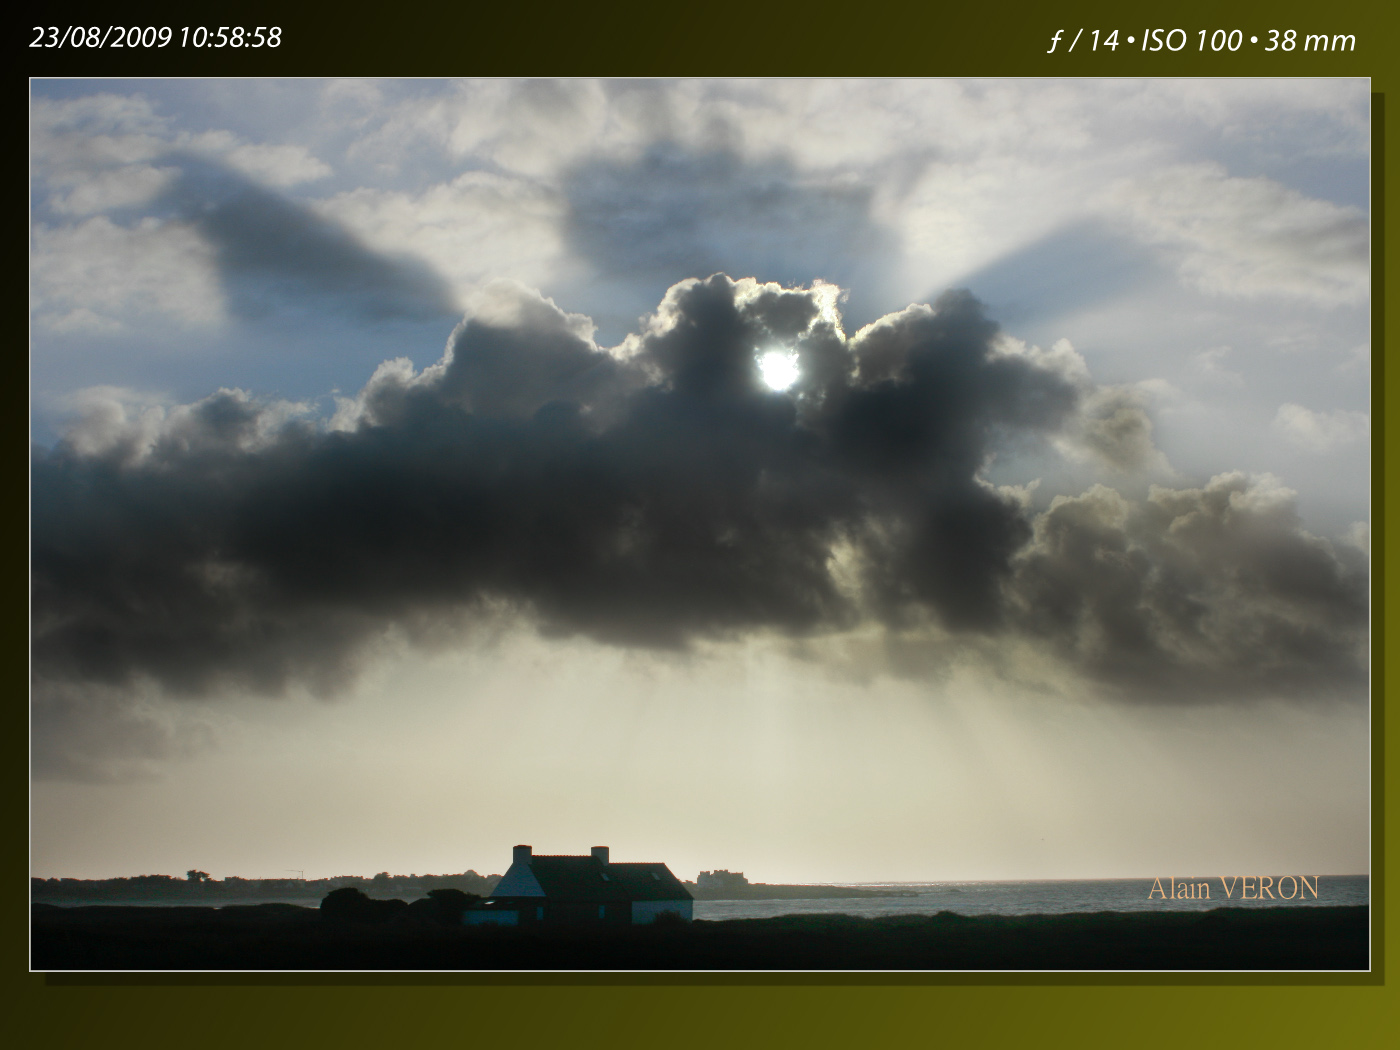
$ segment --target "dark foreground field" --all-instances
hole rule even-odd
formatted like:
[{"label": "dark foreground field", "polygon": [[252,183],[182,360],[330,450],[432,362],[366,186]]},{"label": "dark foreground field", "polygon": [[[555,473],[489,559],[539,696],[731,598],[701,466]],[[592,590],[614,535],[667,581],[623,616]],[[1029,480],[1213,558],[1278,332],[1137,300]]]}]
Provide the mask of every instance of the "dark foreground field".
[{"label": "dark foreground field", "polygon": [[362,924],[324,919],[317,910],[285,905],[213,908],[108,906],[67,908],[33,905],[32,966],[35,970],[184,969],[309,970],[593,970],[1174,969],[1367,969],[1369,913],[1365,906],[1222,909],[1201,913],[1149,912],[965,917],[946,912],[933,916],[866,919],[840,915],[809,915],[764,919],[697,922],[686,926],[552,931],[448,927],[409,922]]}]

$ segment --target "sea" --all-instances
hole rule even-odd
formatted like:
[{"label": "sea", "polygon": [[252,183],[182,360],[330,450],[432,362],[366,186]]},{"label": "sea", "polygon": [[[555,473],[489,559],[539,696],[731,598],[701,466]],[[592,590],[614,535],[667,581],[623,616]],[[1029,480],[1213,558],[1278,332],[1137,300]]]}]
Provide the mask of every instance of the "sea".
[{"label": "sea", "polygon": [[[1308,876],[1305,891],[1294,877],[1283,876],[1283,893],[1292,893],[1287,899],[1258,897],[1260,879],[1256,876],[1177,879],[1153,879],[901,882],[847,884],[855,889],[909,892],[915,896],[801,900],[695,901],[693,918],[708,920],[762,918],[796,914],[837,913],[866,917],[934,914],[945,911],[967,916],[1050,914],[1110,911],[1202,911],[1220,907],[1369,905],[1369,876]],[[1174,890],[1197,895],[1180,899],[1170,897]],[[1268,890],[1277,894],[1278,876]],[[1249,897],[1244,896],[1247,877]]]},{"label": "sea", "polygon": [[[1201,911],[1222,907],[1370,905],[1368,875],[1306,877],[1272,876],[1265,889],[1274,896],[1259,896],[1262,879],[1257,876],[1226,876],[1150,879],[898,882],[823,884],[863,890],[897,891],[907,896],[889,897],[827,898],[803,900],[696,900],[692,916],[698,920],[756,919],[799,914],[843,914],[864,917],[933,915],[945,911],[967,916],[1050,914],[1111,911]],[[281,903],[318,908],[319,898],[287,896],[210,901],[134,900],[72,900],[51,902],[67,906],[98,905],[160,906],[223,906]],[[1196,896],[1172,897],[1183,892]]]}]

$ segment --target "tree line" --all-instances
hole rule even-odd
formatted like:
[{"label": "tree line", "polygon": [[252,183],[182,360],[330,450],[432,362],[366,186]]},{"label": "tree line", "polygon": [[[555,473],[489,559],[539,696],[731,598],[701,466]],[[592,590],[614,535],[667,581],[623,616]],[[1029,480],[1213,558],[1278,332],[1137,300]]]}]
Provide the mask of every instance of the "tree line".
[{"label": "tree line", "polygon": [[500,878],[499,874],[484,876],[472,870],[455,874],[392,875],[386,871],[372,876],[339,876],[323,879],[250,879],[232,876],[217,880],[199,869],[190,869],[184,877],[156,874],[93,880],[66,878],[31,878],[31,899],[35,901],[90,900],[140,900],[163,899],[194,901],[214,901],[239,898],[322,897],[338,889],[355,889],[372,898],[407,895],[425,896],[436,890],[454,890],[481,897],[489,895]]}]

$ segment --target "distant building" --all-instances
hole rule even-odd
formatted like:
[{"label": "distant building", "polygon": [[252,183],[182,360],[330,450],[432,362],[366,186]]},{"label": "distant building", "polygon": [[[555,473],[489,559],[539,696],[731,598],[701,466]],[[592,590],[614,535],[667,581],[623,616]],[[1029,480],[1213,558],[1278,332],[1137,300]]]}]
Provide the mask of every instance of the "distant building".
[{"label": "distant building", "polygon": [[748,889],[751,885],[742,872],[733,872],[723,869],[718,869],[713,871],[703,871],[699,873],[697,881],[697,889],[711,893],[718,893],[740,891]]},{"label": "distant building", "polygon": [[593,847],[588,856],[534,856],[530,845],[516,845],[512,863],[489,898],[465,910],[463,923],[516,925],[549,924],[588,924],[629,925],[646,924],[669,912],[686,922],[693,919],[693,897],[664,863],[611,863],[608,847]]}]

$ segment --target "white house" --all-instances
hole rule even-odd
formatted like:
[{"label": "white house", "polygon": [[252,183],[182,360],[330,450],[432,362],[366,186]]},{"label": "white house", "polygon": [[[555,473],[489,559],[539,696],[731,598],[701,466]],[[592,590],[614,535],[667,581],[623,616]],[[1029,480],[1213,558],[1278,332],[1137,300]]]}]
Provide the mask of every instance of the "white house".
[{"label": "white house", "polygon": [[651,923],[667,912],[688,923],[693,917],[693,897],[664,863],[611,863],[608,847],[593,847],[588,856],[534,856],[530,845],[514,846],[513,861],[489,898],[465,910],[463,920],[466,924],[581,924],[634,925]]}]

